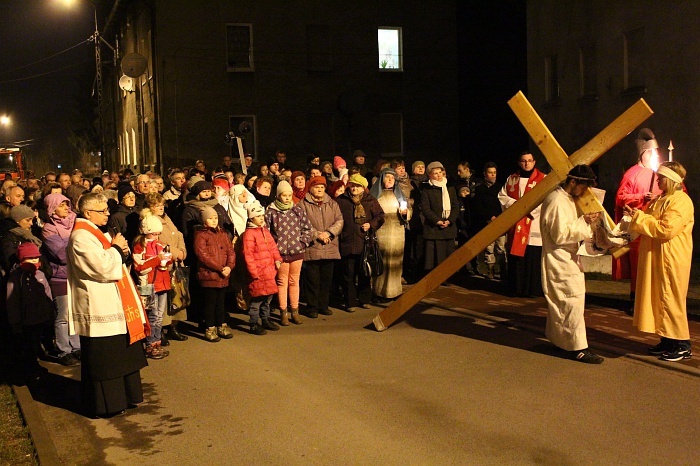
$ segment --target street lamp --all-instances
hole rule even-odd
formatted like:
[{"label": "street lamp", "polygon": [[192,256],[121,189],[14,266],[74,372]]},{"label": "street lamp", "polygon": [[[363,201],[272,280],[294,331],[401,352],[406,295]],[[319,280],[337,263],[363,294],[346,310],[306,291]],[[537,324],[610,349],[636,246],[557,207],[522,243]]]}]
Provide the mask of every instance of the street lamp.
[{"label": "street lamp", "polygon": [[11,122],[11,121],[10,117],[6,115],[2,115],[1,117],[0,115],[0,125],[7,126],[9,126]]},{"label": "street lamp", "polygon": [[100,47],[100,42],[103,43],[112,50],[114,58],[114,64],[116,67],[117,56],[118,52],[100,35],[98,24],[97,12],[95,3],[90,0],[62,0],[66,6],[70,7],[78,1],[89,4],[93,8],[94,18],[94,32],[86,41],[93,42],[95,47],[96,80],[95,81],[98,106],[99,122],[100,144],[100,170],[104,165],[104,116],[102,94],[102,65]]}]

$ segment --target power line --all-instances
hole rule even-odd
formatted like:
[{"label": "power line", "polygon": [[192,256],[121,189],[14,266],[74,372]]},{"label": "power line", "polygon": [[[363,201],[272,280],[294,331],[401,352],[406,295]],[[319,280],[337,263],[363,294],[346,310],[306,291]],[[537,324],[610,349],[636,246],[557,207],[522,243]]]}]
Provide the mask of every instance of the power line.
[{"label": "power line", "polygon": [[85,60],[57,69],[38,74],[30,76],[8,80],[0,81],[0,85],[8,83],[18,82],[33,79],[55,73],[68,69],[81,65],[85,63],[91,62],[93,60]]},{"label": "power line", "polygon": [[28,64],[19,67],[14,69],[0,71],[0,75],[15,72],[32,66],[37,64],[51,59],[57,56],[70,51],[71,50],[78,47],[90,42],[89,39],[81,42],[64,50],[60,51],[49,56]]}]

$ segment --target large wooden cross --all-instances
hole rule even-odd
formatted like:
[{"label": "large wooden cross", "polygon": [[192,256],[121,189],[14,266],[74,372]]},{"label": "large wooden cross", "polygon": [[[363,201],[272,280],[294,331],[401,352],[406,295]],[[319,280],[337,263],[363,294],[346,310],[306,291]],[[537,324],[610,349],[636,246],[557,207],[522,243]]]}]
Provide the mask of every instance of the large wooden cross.
[{"label": "large wooden cross", "polygon": [[[552,170],[542,181],[457,250],[374,318],[373,323],[378,332],[384,330],[482,251],[489,244],[505,233],[523,217],[539,205],[545,197],[562,183],[573,166],[580,164],[591,164],[653,114],[651,109],[642,98],[616,119],[601,132],[569,157],[561,147],[530,104],[522,92],[518,92],[508,103],[533,140],[545,156]],[[587,195],[576,204],[583,213],[605,211],[590,190]]]}]

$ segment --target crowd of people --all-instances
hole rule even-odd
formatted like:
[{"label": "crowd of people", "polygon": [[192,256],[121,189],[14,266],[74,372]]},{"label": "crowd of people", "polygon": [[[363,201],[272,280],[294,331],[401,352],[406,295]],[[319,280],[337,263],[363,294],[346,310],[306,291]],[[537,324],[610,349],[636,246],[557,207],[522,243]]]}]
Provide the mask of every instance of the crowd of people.
[{"label": "crowd of people", "polygon": [[[194,335],[213,343],[232,338],[228,312],[247,313],[250,333],[259,335],[334,312],[331,308],[353,312],[398,298],[404,286],[421,278],[544,179],[531,152],[525,150],[517,159],[518,169],[501,185],[495,162],[485,163],[481,177],[476,176],[467,160],[458,164],[455,178],[449,177],[443,163],[415,161],[408,167],[403,159],[381,160],[370,170],[363,151],[356,150],[349,165],[340,155],[326,161],[312,154],[303,166],[291,167],[283,150],[262,164],[247,156],[245,172],[228,156],[212,171],[200,159],[193,167],[171,168],[166,181],[156,173],[108,172],[89,180],[80,173],[46,173],[41,179],[5,180],[0,213],[1,268],[7,286],[6,321],[16,336],[25,372],[33,377],[42,372],[37,360],[43,351],[65,366],[82,365],[83,397],[91,415],[110,415],[142,400],[139,371],[148,361],[168,358],[170,341],[183,341]],[[575,359],[596,364],[603,360],[588,350],[583,321],[584,281],[576,260],[578,243],[590,238],[598,216],[578,216],[573,202],[595,179],[589,166],[575,167],[563,185],[462,269],[464,273],[505,281],[515,297],[547,297],[550,310],[546,336]],[[652,203],[645,213],[635,205],[624,207],[632,219],[632,229],[643,237],[638,253],[643,278],[637,284],[636,326],[663,336],[655,354],[679,353],[690,358],[687,325],[682,322],[688,277],[682,271],[674,275],[673,289],[655,290],[665,282],[651,280],[649,271],[665,269],[659,261],[676,260],[692,246],[692,203],[679,188],[686,173],[679,164],[663,165],[656,174],[659,190],[650,190]],[[382,274],[368,274],[363,263],[363,249],[374,240],[382,254]],[[678,313],[659,329],[657,310],[670,306],[663,297],[671,292]],[[182,321],[196,324],[185,333]],[[186,295],[189,306],[175,306]],[[106,358],[120,360],[119,364],[105,364]]]}]

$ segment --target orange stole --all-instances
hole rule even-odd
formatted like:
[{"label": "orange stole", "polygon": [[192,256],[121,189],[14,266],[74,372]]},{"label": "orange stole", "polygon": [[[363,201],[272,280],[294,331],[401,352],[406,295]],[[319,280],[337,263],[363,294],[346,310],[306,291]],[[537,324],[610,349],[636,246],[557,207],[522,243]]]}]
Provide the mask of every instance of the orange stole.
[{"label": "orange stole", "polygon": [[[515,256],[524,257],[529,238],[529,234],[532,221],[531,217],[528,215],[519,220],[513,228],[509,232],[509,236],[511,247],[510,254]],[[520,177],[519,172],[508,177],[506,184],[506,191],[509,197],[517,200],[520,199],[519,185]],[[545,174],[534,168],[526,186],[523,195],[528,192],[544,179]]]},{"label": "orange stole", "polygon": [[[148,320],[142,321],[141,316],[144,315],[143,305],[137,293],[126,266],[122,263],[122,278],[115,283],[120,296],[130,338],[130,344],[145,338],[147,334],[150,334],[150,326]],[[84,222],[76,222],[74,228],[87,230],[99,239],[106,251],[111,247],[111,243],[102,232],[91,224]]]}]

